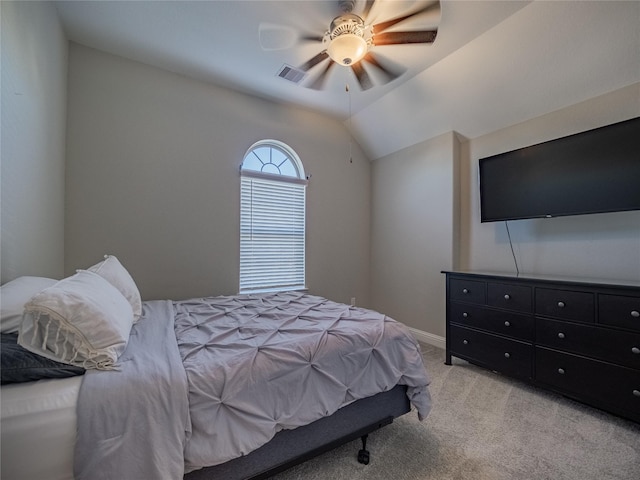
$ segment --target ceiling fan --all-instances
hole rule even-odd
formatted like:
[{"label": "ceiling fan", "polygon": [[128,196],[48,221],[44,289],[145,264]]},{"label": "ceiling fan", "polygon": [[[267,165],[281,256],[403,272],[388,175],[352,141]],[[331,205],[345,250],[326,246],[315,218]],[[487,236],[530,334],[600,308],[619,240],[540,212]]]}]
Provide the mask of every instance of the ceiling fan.
[{"label": "ceiling fan", "polygon": [[440,13],[440,0],[433,0],[415,11],[375,24],[367,24],[366,21],[376,0],[364,0],[362,10],[358,16],[355,12],[357,0],[337,0],[340,14],[331,21],[329,28],[323,35],[307,35],[300,37],[301,41],[322,42],[323,50],[300,66],[299,71],[308,72],[319,64],[326,62],[324,67],[307,87],[315,89],[322,89],[330,72],[335,65],[344,66],[352,70],[361,89],[368,90],[374,85],[365,65],[374,67],[382,73],[386,83],[399,77],[406,70],[381,59],[372,50],[384,45],[429,44],[434,42],[437,34],[437,29],[414,31],[387,31],[396,25],[428,11]]}]

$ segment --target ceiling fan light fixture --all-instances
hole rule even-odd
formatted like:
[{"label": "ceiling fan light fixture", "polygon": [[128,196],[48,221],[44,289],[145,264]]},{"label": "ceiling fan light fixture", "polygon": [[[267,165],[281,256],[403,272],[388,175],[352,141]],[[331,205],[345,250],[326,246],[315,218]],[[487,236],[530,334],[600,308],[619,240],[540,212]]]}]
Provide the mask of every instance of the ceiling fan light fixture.
[{"label": "ceiling fan light fixture", "polygon": [[327,49],[327,52],[332,60],[341,65],[346,66],[350,66],[360,61],[366,54],[368,49],[368,45],[365,39],[361,36],[349,33],[346,33],[333,38]]}]

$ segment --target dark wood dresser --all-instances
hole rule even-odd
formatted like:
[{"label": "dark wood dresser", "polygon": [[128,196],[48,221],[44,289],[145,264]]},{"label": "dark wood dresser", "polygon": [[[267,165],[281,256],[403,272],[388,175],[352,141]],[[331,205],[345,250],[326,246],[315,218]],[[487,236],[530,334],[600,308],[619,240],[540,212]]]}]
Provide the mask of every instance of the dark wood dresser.
[{"label": "dark wood dresser", "polygon": [[640,285],[587,282],[558,278],[471,272],[443,272],[446,276],[446,364],[450,365],[453,356],[506,375],[511,376],[640,423]]}]

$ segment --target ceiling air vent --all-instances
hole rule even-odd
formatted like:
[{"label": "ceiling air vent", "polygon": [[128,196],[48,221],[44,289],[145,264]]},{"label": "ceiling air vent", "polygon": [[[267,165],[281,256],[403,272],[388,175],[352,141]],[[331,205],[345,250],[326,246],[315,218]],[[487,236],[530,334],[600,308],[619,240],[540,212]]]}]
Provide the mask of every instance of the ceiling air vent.
[{"label": "ceiling air vent", "polygon": [[277,74],[280,77],[284,79],[292,82],[298,84],[303,80],[307,73],[303,71],[289,65],[284,64]]}]

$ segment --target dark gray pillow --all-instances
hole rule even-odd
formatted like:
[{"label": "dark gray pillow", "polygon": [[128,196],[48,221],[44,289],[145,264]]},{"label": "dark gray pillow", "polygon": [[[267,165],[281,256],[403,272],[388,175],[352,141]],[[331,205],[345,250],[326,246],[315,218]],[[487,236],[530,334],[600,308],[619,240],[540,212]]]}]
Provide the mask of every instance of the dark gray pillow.
[{"label": "dark gray pillow", "polygon": [[21,346],[17,344],[17,334],[1,334],[0,354],[1,360],[0,370],[1,384],[17,383],[33,381],[42,379],[63,378],[85,374],[85,369],[75,366],[57,362],[28,351]]}]

